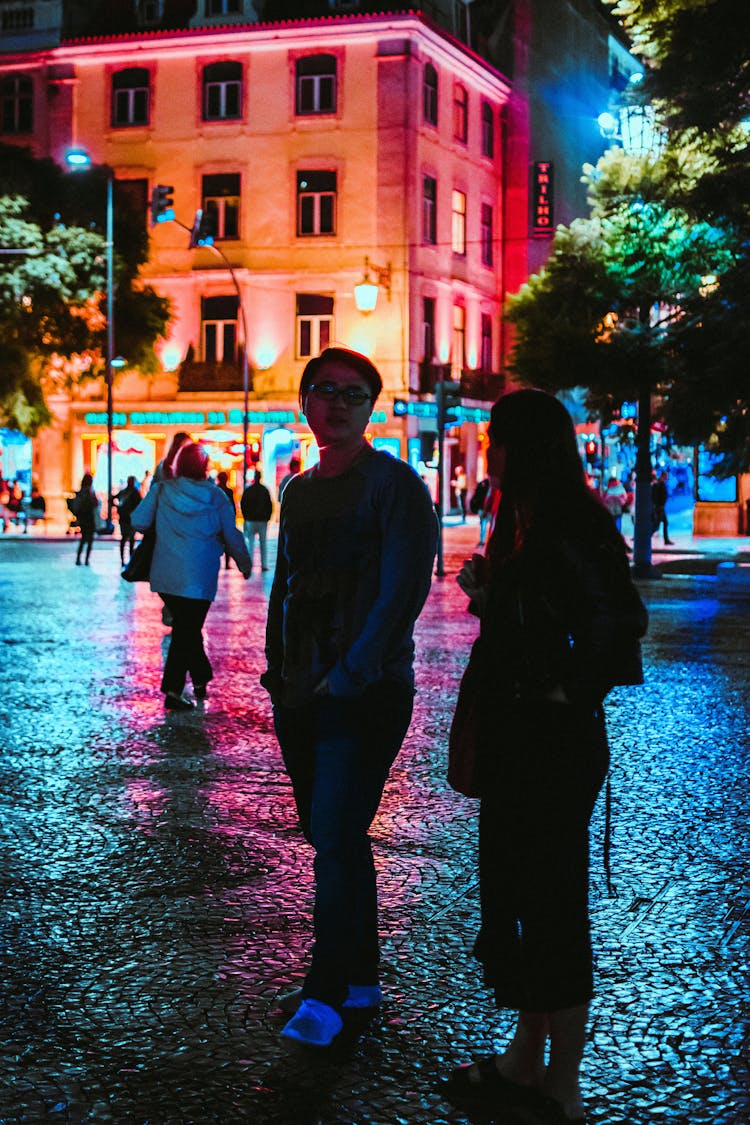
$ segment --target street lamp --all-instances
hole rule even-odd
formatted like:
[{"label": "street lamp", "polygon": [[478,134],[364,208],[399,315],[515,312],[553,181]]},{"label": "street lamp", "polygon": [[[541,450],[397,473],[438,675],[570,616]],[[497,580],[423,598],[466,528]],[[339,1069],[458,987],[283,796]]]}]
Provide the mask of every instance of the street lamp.
[{"label": "street lamp", "polygon": [[[390,263],[384,267],[380,267],[371,263],[369,258],[365,256],[365,272],[362,281],[354,287],[354,298],[357,309],[364,314],[372,312],[376,306],[379,287],[385,288],[390,301],[392,268]],[[376,281],[370,279],[370,270],[375,275]]]},{"label": "street lamp", "polygon": [[[106,213],[106,239],[105,244],[106,266],[106,293],[107,313],[106,338],[107,432],[108,449],[107,460],[107,524],[110,533],[112,529],[113,494],[112,461],[113,429],[113,368],[124,366],[124,360],[115,363],[114,348],[114,289],[113,266],[113,184],[114,174],[112,168],[107,168]],[[91,155],[83,149],[71,149],[65,155],[66,164],[75,169],[92,167]]]}]

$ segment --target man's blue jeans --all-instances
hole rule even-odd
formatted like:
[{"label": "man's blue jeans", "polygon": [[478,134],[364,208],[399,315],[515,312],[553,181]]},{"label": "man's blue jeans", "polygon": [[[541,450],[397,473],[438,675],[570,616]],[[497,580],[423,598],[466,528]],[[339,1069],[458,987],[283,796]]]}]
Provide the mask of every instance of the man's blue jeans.
[{"label": "man's blue jeans", "polygon": [[410,724],[413,702],[413,687],[403,683],[382,683],[372,686],[361,698],[323,697],[301,708],[275,708],[275,728],[292,785],[302,831],[315,850],[314,944],[311,965],[303,989],[303,995],[340,1008],[350,984],[373,985],[378,983],[377,887],[369,833],[390,770]]}]

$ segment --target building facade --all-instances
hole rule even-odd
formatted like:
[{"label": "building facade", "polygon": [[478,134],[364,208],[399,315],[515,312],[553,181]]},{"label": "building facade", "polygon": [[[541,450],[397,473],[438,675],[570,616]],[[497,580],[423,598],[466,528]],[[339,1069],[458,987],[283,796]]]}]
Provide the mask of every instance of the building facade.
[{"label": "building facade", "polygon": [[[372,439],[415,463],[431,460],[435,420],[429,417],[436,374],[474,379],[481,401],[495,398],[500,367],[502,156],[500,123],[509,85],[494,68],[420,16],[397,14],[103,37],[0,57],[2,83],[12,83],[17,108],[7,111],[2,141],[22,142],[63,164],[67,150],[78,148],[114,170],[116,189],[141,200],[145,222],[154,185],[169,185],[178,221],[155,225],[145,279],[172,302],[173,318],[160,354],[163,372],[154,379],[126,370],[114,381],[115,488],[125,468],[124,450],[154,462],[173,433],[184,428],[213,445],[214,463],[237,473],[241,451],[244,346],[248,356],[250,444],[271,480],[284,471],[291,451],[308,452],[295,391],[305,362],[329,343],[338,342],[371,355],[384,376],[384,394],[373,417]],[[70,397],[51,399],[57,425],[42,438],[35,469],[51,501],[60,500],[88,467],[98,475],[106,426],[103,386],[90,383]],[[189,232],[198,209],[213,217],[215,246],[191,249]],[[478,400],[453,438],[476,461]],[[378,305],[368,314],[356,308],[355,288],[366,276],[378,283]],[[426,408],[394,412],[394,402],[422,400]]]}]

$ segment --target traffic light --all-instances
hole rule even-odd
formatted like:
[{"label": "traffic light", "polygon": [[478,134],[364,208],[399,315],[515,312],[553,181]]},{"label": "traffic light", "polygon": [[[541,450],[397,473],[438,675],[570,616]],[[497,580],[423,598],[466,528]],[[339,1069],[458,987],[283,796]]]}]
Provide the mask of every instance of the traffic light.
[{"label": "traffic light", "polygon": [[456,425],[458,421],[457,409],[461,404],[460,392],[461,388],[459,381],[440,381],[435,384],[435,393],[438,411],[438,421],[439,427]]},{"label": "traffic light", "polygon": [[586,463],[590,465],[596,464],[598,457],[598,448],[596,440],[592,439],[587,439],[584,446]]},{"label": "traffic light", "polygon": [[151,221],[152,225],[174,220],[175,216],[173,195],[174,187],[170,185],[156,184],[153,189],[151,195]]},{"label": "traffic light", "polygon": [[191,230],[189,246],[191,249],[202,246],[209,246],[213,245],[216,229],[215,213],[209,211],[205,211],[198,209],[195,214],[194,222]]}]

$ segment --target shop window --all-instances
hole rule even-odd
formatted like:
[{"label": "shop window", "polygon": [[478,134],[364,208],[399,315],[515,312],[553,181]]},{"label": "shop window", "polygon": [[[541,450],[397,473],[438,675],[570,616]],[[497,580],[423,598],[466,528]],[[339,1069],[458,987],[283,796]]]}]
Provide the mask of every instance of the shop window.
[{"label": "shop window", "polygon": [[223,173],[204,175],[202,179],[202,208],[205,215],[210,215],[213,220],[214,237],[219,240],[239,239],[240,195],[240,174]]},{"label": "shop window", "polygon": [[242,110],[242,65],[238,62],[225,61],[206,65],[203,70],[203,120],[223,120],[240,118]]},{"label": "shop window", "polygon": [[493,107],[487,102],[483,100],[482,107],[481,136],[481,152],[483,156],[490,159],[494,158],[495,150],[495,125]]},{"label": "shop window", "polygon": [[223,363],[232,364],[237,361],[238,317],[238,300],[236,296],[202,297],[201,304],[202,348],[203,360],[208,363]]},{"label": "shop window", "polygon": [[112,126],[119,127],[142,125],[149,125],[149,115],[150,76],[147,68],[129,68],[115,73],[112,80]]},{"label": "shop window", "polygon": [[2,128],[2,134],[30,134],[33,130],[33,86],[31,78],[27,76],[13,76],[0,79],[0,97]]},{"label": "shop window", "polygon": [[451,375],[452,379],[457,380],[461,379],[465,365],[465,310],[463,306],[454,305],[453,312]]},{"label": "shop window", "polygon": [[486,374],[493,372],[493,333],[492,318],[490,314],[481,314],[481,334],[480,363],[482,372]]},{"label": "shop window", "polygon": [[337,175],[336,171],[299,171],[297,175],[297,236],[331,235],[335,233],[336,219]]},{"label": "shop window", "polygon": [[453,252],[458,255],[466,256],[466,194],[454,188],[452,192],[452,232],[451,243]]},{"label": "shop window", "polygon": [[437,245],[437,183],[436,178],[427,175],[423,176],[423,243],[430,245]]},{"label": "shop window", "polygon": [[454,85],[454,99],[453,103],[454,113],[454,138],[464,144],[467,142],[468,132],[468,97],[466,89],[460,84]]},{"label": "shop window", "polygon": [[423,85],[423,115],[425,123],[434,126],[438,125],[438,74],[433,64],[427,63],[424,68]]},{"label": "shop window", "polygon": [[300,57],[296,62],[296,115],[332,114],[336,112],[336,72],[337,62],[334,56],[327,54]]},{"label": "shop window", "polygon": [[480,229],[481,255],[481,261],[484,266],[492,267],[494,260],[494,215],[493,206],[482,202],[481,208]]},{"label": "shop window", "polygon": [[334,297],[318,294],[296,294],[296,344],[297,358],[308,358],[316,356],[328,346],[333,336]]}]

